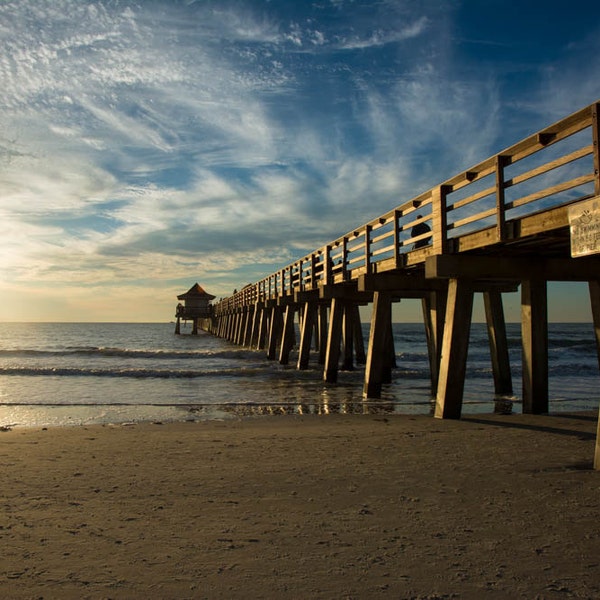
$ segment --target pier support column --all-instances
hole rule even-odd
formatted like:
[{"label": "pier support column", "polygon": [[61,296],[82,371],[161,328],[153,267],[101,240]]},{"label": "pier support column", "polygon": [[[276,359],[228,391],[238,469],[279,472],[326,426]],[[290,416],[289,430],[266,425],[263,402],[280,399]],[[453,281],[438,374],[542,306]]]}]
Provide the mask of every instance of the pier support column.
[{"label": "pier support column", "polygon": [[545,280],[526,280],[522,282],[521,299],[522,339],[523,348],[522,353],[523,388],[522,393],[523,413],[536,414],[548,413],[549,404],[548,383],[548,329],[547,306],[547,285]]},{"label": "pier support column", "polygon": [[495,394],[500,395],[512,395],[513,389],[505,322],[501,292],[495,291],[488,291],[483,294],[492,366],[495,388]]},{"label": "pier support column", "polygon": [[266,346],[267,335],[269,327],[269,312],[266,306],[263,306],[260,312],[260,319],[258,329],[258,335],[256,345],[256,349],[260,350],[264,350]]},{"label": "pier support column", "polygon": [[353,370],[354,366],[354,345],[353,328],[354,330],[353,320],[352,305],[348,302],[344,308],[343,324],[342,328],[343,332],[342,336],[343,342],[343,353],[342,370]]},{"label": "pier support column", "polygon": [[449,282],[445,324],[442,345],[438,386],[436,395],[435,418],[459,419],[461,415],[464,387],[473,302],[473,289],[470,281],[459,279],[450,279]]},{"label": "pier support column", "polygon": [[324,372],[324,381],[332,383],[337,381],[343,320],[344,304],[342,300],[338,298],[333,298],[331,302],[329,330],[326,348],[326,352]]},{"label": "pier support column", "polygon": [[311,343],[314,328],[317,318],[317,304],[314,302],[306,302],[304,310],[304,318],[302,323],[299,352],[297,366],[298,370],[304,370],[308,368]]},{"label": "pier support column", "polygon": [[389,293],[374,291],[368,349],[367,353],[363,394],[363,398],[380,398],[386,362],[386,357],[389,353],[389,346],[391,315],[391,297]]},{"label": "pier support column", "polygon": [[353,332],[355,352],[356,363],[360,365],[366,364],[366,356],[364,346],[364,341],[359,307],[356,303],[352,305],[353,317]]},{"label": "pier support column", "polygon": [[318,345],[319,352],[318,357],[318,362],[320,365],[324,365],[326,360],[328,329],[328,311],[329,307],[325,304],[320,304],[318,314],[318,336],[319,340]]},{"label": "pier support column", "polygon": [[198,319],[199,318],[195,317],[192,320],[193,325],[192,328],[192,335],[198,335]]},{"label": "pier support column", "polygon": [[[588,283],[591,305],[595,337],[598,356],[599,366],[600,368],[600,280],[595,280]],[[600,416],[599,414],[596,441],[594,459],[594,469],[600,470]]]},{"label": "pier support column", "polygon": [[439,375],[439,369],[443,335],[444,322],[447,300],[447,291],[434,291],[426,294],[422,299],[422,308],[426,337],[430,370],[431,393],[434,398],[437,390]]},{"label": "pier support column", "polygon": [[289,356],[295,342],[294,319],[296,311],[296,307],[290,304],[289,303],[286,307],[283,326],[283,334],[281,344],[279,360],[280,364],[285,365],[289,364]]},{"label": "pier support column", "polygon": [[268,359],[273,360],[277,357],[277,349],[283,326],[283,320],[281,308],[275,305],[272,309],[270,323],[267,356]]},{"label": "pier support column", "polygon": [[175,333],[176,335],[180,335],[180,317],[178,316],[176,320],[176,324]]}]

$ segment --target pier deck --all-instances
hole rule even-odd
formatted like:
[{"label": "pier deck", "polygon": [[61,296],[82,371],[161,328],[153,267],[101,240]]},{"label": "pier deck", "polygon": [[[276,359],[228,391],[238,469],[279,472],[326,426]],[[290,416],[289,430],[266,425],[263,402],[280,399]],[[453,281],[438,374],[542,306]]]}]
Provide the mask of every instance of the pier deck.
[{"label": "pier deck", "polygon": [[[461,413],[468,343],[474,293],[483,293],[487,321],[496,394],[513,394],[501,294],[521,290],[523,381],[523,413],[548,413],[547,282],[552,281],[581,281],[588,282],[596,341],[600,351],[600,135],[598,118],[600,103],[594,103],[449,179],[213,305],[211,317],[201,321],[202,328],[238,344],[266,351],[267,356],[287,365],[295,340],[294,324],[297,316],[300,326],[297,368],[306,368],[314,347],[326,381],[336,381],[339,367],[351,368],[354,361],[365,364],[364,397],[379,398],[382,384],[389,381],[396,361],[390,327],[392,303],[404,298],[421,298],[430,360],[432,395],[436,398],[435,417],[459,418]],[[366,353],[359,325],[358,306],[372,304],[370,335]],[[600,469],[600,445],[596,447],[595,467]]]}]

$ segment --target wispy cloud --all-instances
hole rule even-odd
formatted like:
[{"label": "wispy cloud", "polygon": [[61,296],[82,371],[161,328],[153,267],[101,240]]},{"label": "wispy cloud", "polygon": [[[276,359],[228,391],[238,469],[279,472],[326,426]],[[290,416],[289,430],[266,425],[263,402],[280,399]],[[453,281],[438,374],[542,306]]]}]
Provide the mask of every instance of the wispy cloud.
[{"label": "wispy cloud", "polygon": [[201,1],[102,2],[93,0],[19,1],[0,2],[0,252],[0,293],[14,295],[39,283],[78,299],[82,306],[97,306],[80,288],[97,295],[100,285],[128,296],[125,290],[151,285],[165,290],[165,306],[178,282],[199,279],[214,293],[222,295],[365,222],[495,151],[515,126],[517,107],[537,105],[540,112],[567,113],[600,94],[596,66],[577,62],[598,46],[593,35],[565,51],[564,61],[540,65],[538,79],[529,83],[527,96],[507,91],[500,76],[471,56],[467,62],[455,48],[455,40],[474,36],[460,33],[453,6],[431,1],[418,5],[388,1],[365,4],[343,0],[315,3]]}]

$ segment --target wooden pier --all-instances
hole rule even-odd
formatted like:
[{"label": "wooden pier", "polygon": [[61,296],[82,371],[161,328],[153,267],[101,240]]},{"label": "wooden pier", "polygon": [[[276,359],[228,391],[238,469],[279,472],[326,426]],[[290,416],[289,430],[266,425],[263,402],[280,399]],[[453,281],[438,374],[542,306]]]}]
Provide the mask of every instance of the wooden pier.
[{"label": "wooden pier", "polygon": [[[525,413],[548,413],[548,349],[547,284],[551,281],[583,281],[588,283],[596,342],[600,353],[600,139],[599,119],[600,103],[594,103],[512,146],[397,207],[213,305],[211,317],[199,320],[201,328],[241,345],[265,351],[268,358],[288,364],[293,346],[298,345],[297,369],[305,369],[311,357],[323,367],[323,380],[335,383],[339,369],[351,369],[355,363],[365,363],[364,398],[379,398],[383,384],[390,381],[395,360],[391,327],[392,304],[406,298],[421,298],[429,354],[432,392],[437,418],[460,418],[474,293],[483,293],[496,394],[512,394],[512,386],[502,296],[520,289],[521,301],[523,381],[522,400]],[[371,305],[371,324],[366,353],[359,323],[359,306]],[[596,445],[595,467],[600,469],[600,445]],[[295,340],[295,319],[300,325],[300,340]]]}]

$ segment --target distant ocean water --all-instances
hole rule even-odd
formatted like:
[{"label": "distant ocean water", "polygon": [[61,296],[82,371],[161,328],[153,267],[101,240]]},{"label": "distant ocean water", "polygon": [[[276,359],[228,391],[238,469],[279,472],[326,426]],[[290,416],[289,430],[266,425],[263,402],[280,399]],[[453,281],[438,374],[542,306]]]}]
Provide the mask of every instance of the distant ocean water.
[{"label": "distant ocean water", "polygon": [[[291,413],[366,412],[431,413],[431,400],[425,336],[422,324],[395,324],[393,330],[398,364],[391,384],[384,386],[381,401],[364,403],[362,399],[363,367],[340,372],[337,385],[322,382],[322,368],[312,355],[308,371],[296,371],[293,353],[289,367],[267,359],[265,352],[244,349],[203,332],[196,336],[189,335],[191,329],[183,329],[183,335],[175,336],[173,324],[59,323],[0,323],[0,426],[25,426],[211,419],[239,415]],[[590,324],[551,324],[549,335],[550,374],[550,411],[598,409],[600,396],[600,379],[593,329]],[[494,392],[485,324],[472,324],[463,413],[494,411]],[[521,376],[520,324],[507,324],[514,390],[514,412],[520,412]],[[365,343],[368,338],[368,325],[364,325]]]}]

